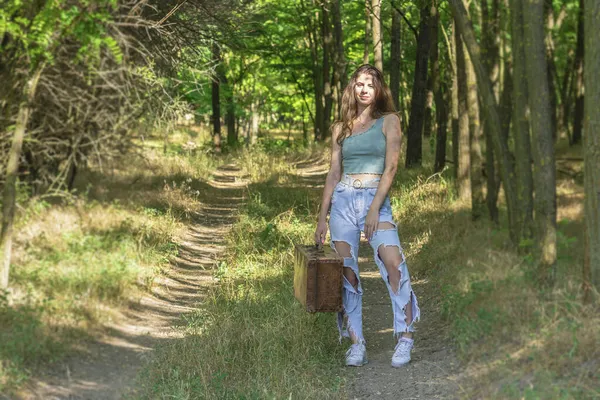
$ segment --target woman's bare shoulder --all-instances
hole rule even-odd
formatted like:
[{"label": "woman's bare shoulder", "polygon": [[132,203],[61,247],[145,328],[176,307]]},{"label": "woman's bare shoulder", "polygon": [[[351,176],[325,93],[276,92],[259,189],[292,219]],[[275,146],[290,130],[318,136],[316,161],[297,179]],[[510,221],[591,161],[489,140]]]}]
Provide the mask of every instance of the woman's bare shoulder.
[{"label": "woman's bare shoulder", "polygon": [[384,114],[383,130],[386,135],[389,133],[396,134],[401,134],[400,131],[400,119],[397,113],[389,113],[385,115]]}]

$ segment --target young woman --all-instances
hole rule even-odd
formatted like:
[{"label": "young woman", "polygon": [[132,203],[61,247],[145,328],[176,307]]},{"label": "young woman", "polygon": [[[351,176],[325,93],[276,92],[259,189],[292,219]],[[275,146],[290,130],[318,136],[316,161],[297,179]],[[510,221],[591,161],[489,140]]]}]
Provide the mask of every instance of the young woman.
[{"label": "young woman", "polygon": [[375,262],[388,289],[392,303],[394,336],[398,340],[392,360],[392,366],[399,367],[409,362],[413,342],[412,337],[413,323],[421,317],[416,297],[412,290],[409,273],[392,214],[388,193],[396,173],[402,139],[400,124],[389,90],[385,84],[381,71],[367,64],[357,68],[343,94],[341,112],[342,120],[335,123],[332,128],[332,145],[331,164],[323,192],[321,209],[315,234],[315,243],[324,243],[327,231],[327,215],[331,205],[329,222],[331,246],[344,260],[343,311],[338,314],[338,328],[341,336],[350,337],[353,343],[346,353],[346,366],[361,366],[367,363],[366,350],[362,327],[362,291],[358,266],[358,250],[361,230],[373,249]]}]

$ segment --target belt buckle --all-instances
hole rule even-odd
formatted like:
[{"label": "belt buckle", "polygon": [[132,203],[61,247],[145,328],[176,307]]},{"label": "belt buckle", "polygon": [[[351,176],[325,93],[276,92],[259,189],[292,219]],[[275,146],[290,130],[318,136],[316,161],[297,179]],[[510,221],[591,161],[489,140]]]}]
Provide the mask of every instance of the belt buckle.
[{"label": "belt buckle", "polygon": [[363,184],[362,185],[362,181],[358,179],[356,179],[352,182],[352,186],[356,189],[357,189],[361,188]]}]

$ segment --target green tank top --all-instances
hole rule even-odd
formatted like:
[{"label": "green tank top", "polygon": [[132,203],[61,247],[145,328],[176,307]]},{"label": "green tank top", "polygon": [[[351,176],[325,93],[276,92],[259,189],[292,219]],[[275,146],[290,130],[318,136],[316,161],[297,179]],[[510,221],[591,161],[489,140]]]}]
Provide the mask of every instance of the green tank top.
[{"label": "green tank top", "polygon": [[383,132],[383,126],[384,116],[375,121],[371,127],[364,132],[347,137],[342,143],[342,161],[343,173],[352,174],[365,173],[382,174],[384,170],[386,149],[386,138]]}]

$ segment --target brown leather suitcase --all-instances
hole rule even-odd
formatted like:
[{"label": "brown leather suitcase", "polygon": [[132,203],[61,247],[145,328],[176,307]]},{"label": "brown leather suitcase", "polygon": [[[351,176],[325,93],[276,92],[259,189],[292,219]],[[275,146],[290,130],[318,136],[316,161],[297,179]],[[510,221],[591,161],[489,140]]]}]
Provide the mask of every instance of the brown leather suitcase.
[{"label": "brown leather suitcase", "polygon": [[315,245],[307,245],[295,244],[294,289],[295,296],[305,307],[307,312],[335,312],[342,311],[343,258],[337,255],[334,250],[327,246],[317,248]]}]

